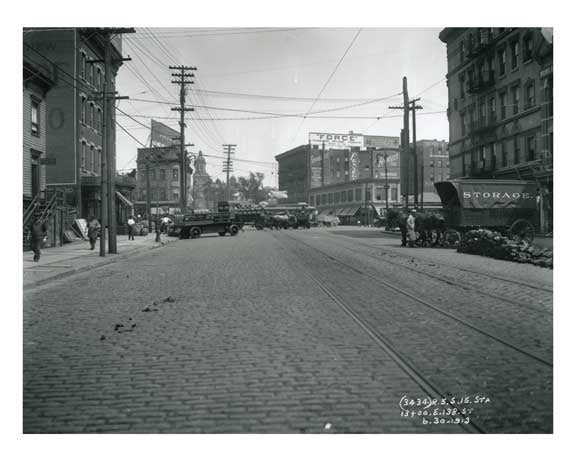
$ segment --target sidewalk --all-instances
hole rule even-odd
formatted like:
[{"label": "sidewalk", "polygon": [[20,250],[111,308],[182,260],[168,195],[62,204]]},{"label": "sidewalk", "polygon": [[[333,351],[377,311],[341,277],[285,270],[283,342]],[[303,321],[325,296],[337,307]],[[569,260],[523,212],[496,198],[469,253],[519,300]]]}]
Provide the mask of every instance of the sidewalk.
[{"label": "sidewalk", "polygon": [[35,287],[51,281],[113,263],[118,260],[145,251],[160,247],[178,240],[178,238],[162,235],[162,243],[155,243],[156,233],[151,233],[146,236],[138,236],[133,240],[128,240],[128,235],[117,235],[117,254],[107,254],[108,242],[106,242],[106,257],[99,256],[99,239],[94,250],[90,250],[90,245],[88,241],[80,240],[57,247],[46,248],[42,250],[41,258],[39,263],[33,262],[33,251],[23,252],[23,289]]}]

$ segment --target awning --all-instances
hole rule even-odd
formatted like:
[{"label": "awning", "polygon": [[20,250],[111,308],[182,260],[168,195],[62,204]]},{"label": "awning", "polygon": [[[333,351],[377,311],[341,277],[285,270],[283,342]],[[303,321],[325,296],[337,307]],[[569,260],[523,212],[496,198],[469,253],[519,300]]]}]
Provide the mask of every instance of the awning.
[{"label": "awning", "polygon": [[116,197],[126,206],[131,209],[135,208],[134,207],[133,203],[129,201],[126,197],[121,194],[120,192],[116,191]]},{"label": "awning", "polygon": [[354,207],[350,208],[344,208],[340,210],[339,211],[338,216],[354,216],[360,208],[361,207]]}]

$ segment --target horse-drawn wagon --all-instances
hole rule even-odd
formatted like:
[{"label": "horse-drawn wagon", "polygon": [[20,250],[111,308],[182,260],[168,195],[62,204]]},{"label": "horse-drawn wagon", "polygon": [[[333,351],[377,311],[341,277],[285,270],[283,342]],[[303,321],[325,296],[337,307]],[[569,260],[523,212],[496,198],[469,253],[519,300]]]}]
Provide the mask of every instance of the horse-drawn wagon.
[{"label": "horse-drawn wagon", "polygon": [[513,240],[523,240],[531,243],[535,234],[535,229],[538,225],[538,186],[534,182],[514,180],[487,180],[461,179],[435,183],[435,187],[442,202],[444,222],[443,239],[448,246],[453,246],[458,244],[463,233],[469,230],[483,228],[499,232]]}]

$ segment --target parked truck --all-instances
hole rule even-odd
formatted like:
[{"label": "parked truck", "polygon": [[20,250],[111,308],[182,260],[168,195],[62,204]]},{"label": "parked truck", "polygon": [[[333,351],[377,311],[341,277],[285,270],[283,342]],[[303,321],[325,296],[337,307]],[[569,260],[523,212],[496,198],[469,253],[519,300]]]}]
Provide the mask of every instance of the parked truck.
[{"label": "parked truck", "polygon": [[175,216],[174,221],[170,229],[170,234],[183,238],[197,238],[204,234],[212,233],[216,233],[223,237],[227,234],[235,237],[245,224],[241,219],[236,219],[233,213],[222,212],[212,213],[190,214]]}]

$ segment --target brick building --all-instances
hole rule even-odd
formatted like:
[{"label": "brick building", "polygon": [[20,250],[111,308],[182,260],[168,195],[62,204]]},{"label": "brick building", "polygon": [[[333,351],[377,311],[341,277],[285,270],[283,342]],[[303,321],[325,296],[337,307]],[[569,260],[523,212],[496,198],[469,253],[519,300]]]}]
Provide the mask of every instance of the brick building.
[{"label": "brick building", "polygon": [[324,133],[309,133],[309,144],[300,146],[276,156],[279,166],[279,189],[288,192],[288,202],[307,202],[316,207],[320,214],[339,217],[343,224],[371,223],[378,214],[383,214],[387,205],[391,207],[400,205],[400,157],[399,138],[388,136],[370,136],[350,132],[346,134]]},{"label": "brick building", "polygon": [[[64,206],[75,209],[77,217],[100,216],[100,176],[103,139],[103,103],[97,92],[103,91],[104,79],[104,54],[105,40],[99,29],[83,28],[33,29],[24,30],[24,50],[32,65],[44,67],[50,70],[53,86],[46,96],[45,114],[46,128],[46,188],[64,192]],[[115,92],[115,78],[121,63],[121,35],[112,39],[112,65],[108,91]],[[130,195],[131,185],[120,181],[115,183],[117,216],[122,217],[129,202],[123,195]],[[115,171],[116,164],[114,112],[112,114],[110,136],[112,171]]]},{"label": "brick building", "polygon": [[[173,214],[180,211],[180,146],[168,146],[137,149],[137,174],[135,207],[138,214],[145,216],[148,196],[147,191],[147,174],[149,175],[150,189],[151,215],[169,213]],[[191,176],[192,170],[189,165],[186,179],[188,198],[188,202],[191,203]]]},{"label": "brick building", "polygon": [[[445,140],[421,140],[416,142],[418,189],[418,203],[425,208],[430,208],[441,207],[441,201],[435,190],[434,183],[449,179],[450,175],[450,164],[448,144]],[[401,157],[401,167],[402,171],[407,173],[402,175],[401,182],[404,195],[403,199],[406,206],[411,206],[414,199],[414,156],[410,153],[409,155]]]},{"label": "brick building", "polygon": [[552,225],[553,155],[553,112],[552,31],[544,28],[447,28],[442,30],[439,37],[447,46],[448,69],[447,80],[449,97],[448,116],[450,127],[450,169],[452,178],[492,178],[533,180],[539,184],[541,231],[550,231]]}]

